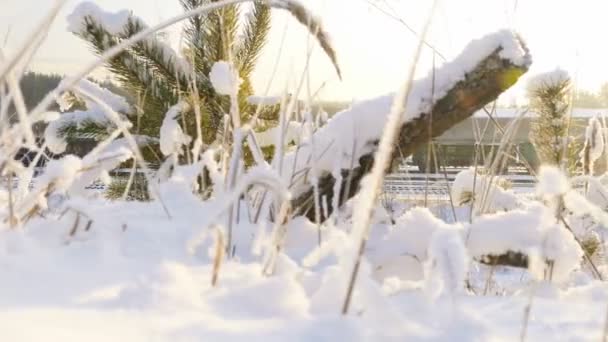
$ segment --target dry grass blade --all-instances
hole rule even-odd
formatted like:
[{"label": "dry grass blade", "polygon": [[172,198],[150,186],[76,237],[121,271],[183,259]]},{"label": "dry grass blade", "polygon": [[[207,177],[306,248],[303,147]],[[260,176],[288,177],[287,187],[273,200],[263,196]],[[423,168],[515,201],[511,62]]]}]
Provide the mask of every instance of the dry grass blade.
[{"label": "dry grass blade", "polygon": [[219,276],[219,272],[222,260],[224,256],[224,239],[223,234],[220,228],[216,227],[217,233],[217,237],[215,249],[215,255],[213,263],[213,271],[211,283],[212,286],[215,287]]},{"label": "dry grass blade", "polygon": [[328,35],[323,28],[321,21],[318,17],[314,16],[312,12],[299,2],[294,0],[271,0],[269,3],[271,7],[283,9],[289,12],[298,22],[307,27],[310,33],[316,37],[318,42],[326,54],[330,59],[336,71],[339,78],[342,79],[341,71],[337,59],[336,53],[331,43]]},{"label": "dry grass blade", "polygon": [[75,236],[76,233],[80,224],[80,214],[78,213],[76,213],[76,217],[73,225],[71,231],[70,229],[69,236],[71,237]]},{"label": "dry grass blade", "polygon": [[353,231],[360,240],[356,257],[348,285],[344,302],[342,308],[342,314],[347,315],[361,262],[365,250],[371,222],[371,216],[377,200],[378,190],[382,185],[385,173],[392,157],[396,142],[398,138],[402,114],[405,110],[412,87],[413,79],[415,75],[423,44],[425,38],[433,18],[437,2],[434,0],[408,70],[406,81],[393,100],[392,107],[386,121],[380,141],[378,150],[375,155],[375,160],[367,181],[362,187],[359,193],[361,197],[353,210],[358,212],[353,215]]}]

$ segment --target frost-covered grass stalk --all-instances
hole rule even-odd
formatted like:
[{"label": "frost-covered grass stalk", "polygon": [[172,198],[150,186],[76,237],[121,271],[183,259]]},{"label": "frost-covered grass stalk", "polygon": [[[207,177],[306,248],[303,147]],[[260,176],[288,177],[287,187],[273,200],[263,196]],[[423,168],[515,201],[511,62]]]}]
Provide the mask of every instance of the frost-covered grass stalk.
[{"label": "frost-covered grass stalk", "polygon": [[596,162],[604,155],[605,149],[605,128],[596,116],[589,121],[585,134],[585,142],[581,153],[583,169],[583,174],[593,175],[600,170],[596,170]]},{"label": "frost-covered grass stalk", "polygon": [[495,180],[501,169],[503,169],[508,157],[506,153],[510,146],[514,135],[519,127],[520,121],[527,113],[527,111],[522,111],[509,125],[501,138],[500,144],[493,158],[489,159],[486,163],[487,165],[486,170],[490,170],[486,177],[490,181],[484,182],[482,189],[482,196],[475,202],[479,209],[479,213],[484,213],[490,205],[490,199],[496,187]]},{"label": "frost-covered grass stalk", "polygon": [[213,261],[213,270],[211,284],[212,286],[216,286],[218,281],[219,273],[223,258],[225,249],[224,242],[224,234],[221,227],[217,226],[215,228],[216,233],[215,248],[215,253]]},{"label": "frost-covered grass stalk", "polygon": [[377,201],[378,193],[383,183],[383,178],[390,162],[399,130],[410,93],[417,65],[427,32],[431,24],[437,1],[433,1],[431,10],[426,20],[408,71],[406,81],[393,100],[392,107],[384,127],[383,133],[380,139],[378,150],[375,155],[373,167],[362,186],[359,194],[360,198],[355,205],[355,210],[353,220],[353,236],[359,245],[356,254],[342,309],[342,314],[347,314],[349,309],[359,269],[368,237],[372,212]]}]

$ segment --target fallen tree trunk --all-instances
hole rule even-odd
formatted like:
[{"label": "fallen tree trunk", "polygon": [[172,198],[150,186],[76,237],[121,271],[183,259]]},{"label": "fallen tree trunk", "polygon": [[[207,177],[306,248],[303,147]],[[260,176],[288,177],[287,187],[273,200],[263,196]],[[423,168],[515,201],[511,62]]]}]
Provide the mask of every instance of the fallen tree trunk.
[{"label": "fallen tree trunk", "polygon": [[[415,82],[411,92],[421,97],[422,91],[415,87],[427,87],[430,83],[439,94],[432,94],[432,88],[428,89],[428,98],[433,99],[428,111],[416,113],[404,113],[404,122],[401,127],[399,137],[393,158],[409,156],[418,148],[473,114],[492,101],[509,88],[528,70],[531,59],[526,47],[519,37],[514,35],[510,36],[503,31],[485,38],[490,42],[498,37],[494,47],[483,56],[471,56],[480,48],[474,44],[480,45],[489,43],[474,41],[454,63],[470,62],[469,57],[477,58],[478,62],[469,69],[458,81],[448,85],[446,89],[441,89],[439,84],[435,89],[435,80],[450,79],[453,68],[448,65],[439,69],[427,78]],[[341,168],[341,180],[338,207],[357,194],[361,180],[372,167],[380,135],[364,144],[373,147],[360,155],[353,154],[352,158],[356,158],[352,168]],[[336,183],[336,177],[327,169],[315,178],[318,185],[317,201],[327,205],[317,213],[322,223],[333,211]],[[292,206],[297,214],[305,214],[312,222],[316,221],[314,181],[305,181],[303,189],[296,192],[296,196],[292,201]],[[514,48],[520,49],[518,59],[512,57]],[[336,115],[355,115],[347,110]],[[376,116],[380,113],[371,111],[367,115]],[[505,40],[505,36],[510,37],[511,40]],[[390,107],[381,110],[389,111]],[[410,96],[408,103],[413,100]],[[384,115],[379,119],[385,119]],[[332,153],[325,151],[321,153]]]}]

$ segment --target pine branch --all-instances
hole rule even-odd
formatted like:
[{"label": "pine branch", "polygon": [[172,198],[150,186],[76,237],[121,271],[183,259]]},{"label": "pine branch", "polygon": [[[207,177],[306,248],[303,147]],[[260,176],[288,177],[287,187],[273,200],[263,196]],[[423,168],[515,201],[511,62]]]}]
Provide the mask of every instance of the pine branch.
[{"label": "pine branch", "polygon": [[[188,21],[183,30],[184,36],[186,40],[187,49],[189,54],[189,59],[198,73],[207,74],[211,68],[204,46],[203,33],[205,28],[204,23],[206,19],[203,15],[197,15],[188,19]],[[202,0],[179,0],[185,12],[190,11],[203,5],[209,1]]]},{"label": "pine branch", "polygon": [[[141,103],[144,124],[140,125],[133,121],[134,127],[138,127],[140,133],[152,136],[157,136],[168,105],[178,101],[176,72],[172,57],[168,59],[166,50],[153,43],[137,44],[133,49],[126,50],[116,57],[109,60],[106,65],[120,83],[124,87]],[[96,54],[100,55],[105,51],[142,29],[142,25],[131,19],[120,36],[114,36],[88,16],[85,20],[85,29],[78,35],[89,43]],[[205,100],[205,107],[204,113],[208,114],[207,126],[208,130],[216,130],[220,127],[223,116],[223,110],[220,103],[213,99],[217,97],[208,79],[197,74],[197,88]],[[186,76],[182,74],[179,89],[183,91],[191,90],[190,82]]]},{"label": "pine branch", "polygon": [[71,122],[61,127],[58,131],[59,135],[63,137],[69,142],[72,142],[78,139],[92,139],[96,141],[100,141],[108,137],[111,130],[116,126],[109,122],[107,125],[102,125],[96,122],[92,121],[86,121],[76,124]]},{"label": "pine branch", "polygon": [[271,17],[271,8],[265,3],[260,1],[256,1],[253,6],[252,10],[247,15],[242,36],[236,48],[235,59],[242,78],[247,80],[253,71],[258,58],[265,44],[270,27]]},{"label": "pine branch", "polygon": [[[184,90],[188,88],[188,69],[190,66],[178,57],[173,50],[161,42],[155,37],[151,37],[132,46],[133,53],[138,57],[146,61],[150,67],[152,67],[158,76],[166,80],[171,88],[176,89],[178,88]],[[145,29],[147,27],[138,20],[130,17],[125,28],[125,32],[120,38],[127,39]]]},{"label": "pine branch", "polygon": [[[107,61],[106,66],[117,78],[121,85],[126,88],[132,93],[146,98],[144,110],[149,116],[153,116],[154,112],[163,113],[167,103],[174,103],[176,99],[171,88],[164,79],[157,77],[151,72],[148,64],[136,56],[129,50],[126,50],[117,56]],[[92,18],[88,17],[85,20],[85,30],[78,35],[90,44],[94,52],[98,55],[100,55],[120,42],[120,38],[112,35],[103,27],[97,23]],[[160,117],[158,122],[163,121]]]},{"label": "pine branch", "polygon": [[320,19],[318,18],[297,0],[269,0],[269,4],[273,7],[283,9],[289,12],[298,22],[307,27],[310,33],[316,37],[319,44],[330,59],[340,79],[342,77],[340,68],[337,59],[336,53],[330,41],[329,36],[324,29]]},{"label": "pine branch", "polygon": [[[224,60],[226,61],[231,60],[231,55],[235,42],[238,29],[238,24],[240,12],[238,5],[229,5],[208,14],[207,18],[203,23],[204,27],[202,40],[207,58],[211,63]],[[212,0],[211,2],[216,2],[216,0]],[[203,74],[208,74],[208,71]]]}]

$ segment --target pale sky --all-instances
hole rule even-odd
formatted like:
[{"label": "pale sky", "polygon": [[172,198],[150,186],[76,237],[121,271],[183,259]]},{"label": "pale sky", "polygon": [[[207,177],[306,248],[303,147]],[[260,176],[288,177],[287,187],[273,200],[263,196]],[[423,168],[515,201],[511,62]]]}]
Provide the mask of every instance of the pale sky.
[{"label": "pale sky", "polygon": [[[449,59],[458,54],[468,41],[502,28],[511,28],[521,33],[531,49],[534,63],[530,74],[549,70],[559,67],[570,72],[579,87],[594,90],[608,80],[608,41],[606,37],[605,18],[608,14],[608,0],[442,0],[435,15],[428,41]],[[430,0],[307,0],[306,4],[323,20],[326,30],[332,38],[344,76],[343,81],[338,80],[328,60],[315,43],[310,65],[310,86],[312,93],[324,84],[320,94],[325,100],[346,100],[368,98],[396,90],[403,81],[416,44],[416,37],[397,18],[419,31],[427,15]],[[275,11],[270,39],[260,60],[254,78],[255,91],[262,95],[270,82],[270,94],[280,94],[284,89],[292,91],[304,68],[307,49],[312,42],[299,24],[280,11]],[[33,62],[33,69],[46,72],[71,73],[94,58],[84,42],[66,31],[66,17],[80,0],[69,0],[49,33],[48,38]],[[8,35],[5,53],[10,54],[50,7],[52,0],[0,0],[0,38]],[[100,7],[112,11],[128,8],[151,25],[181,12],[178,0],[95,0]],[[432,54],[426,48],[420,60],[418,76],[424,76],[432,66]],[[179,29],[175,28],[170,34],[175,45],[179,42]],[[276,76],[271,83],[270,74],[278,63]],[[371,2],[389,14],[383,13],[369,3]],[[284,36],[284,46],[280,55],[281,40]]]}]

